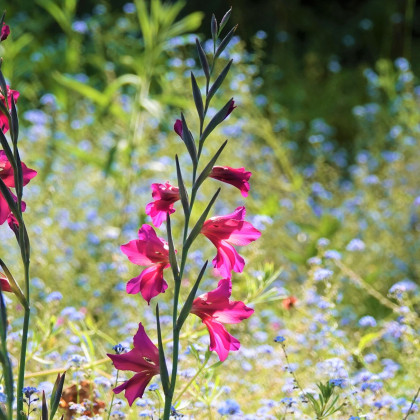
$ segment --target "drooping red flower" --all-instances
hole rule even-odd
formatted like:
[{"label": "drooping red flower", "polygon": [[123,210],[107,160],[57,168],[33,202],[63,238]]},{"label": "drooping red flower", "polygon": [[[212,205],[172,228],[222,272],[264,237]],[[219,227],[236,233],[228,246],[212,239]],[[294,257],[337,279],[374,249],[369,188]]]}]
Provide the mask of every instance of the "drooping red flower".
[{"label": "drooping red flower", "polygon": [[178,119],[177,119],[174,125],[174,131],[182,138],[183,129],[182,128],[182,121]]},{"label": "drooping red flower", "polygon": [[133,240],[121,246],[122,251],[132,263],[142,266],[148,266],[139,276],[132,279],[127,283],[126,290],[128,294],[136,294],[140,292],[143,298],[150,304],[151,299],[161,293],[164,293],[168,286],[163,277],[163,270],[169,267],[169,248],[167,242],[157,236],[154,230],[150,225],[143,224],[138,233],[139,239]]},{"label": "drooping red flower", "polygon": [[136,372],[134,376],[124,383],[113,389],[113,393],[117,394],[125,390],[125,397],[131,407],[136,398],[141,398],[147,385],[154,376],[160,374],[159,357],[159,350],[151,341],[145,332],[144,328],[140,322],[137,332],[133,338],[134,348],[126,354],[106,354],[112,361],[116,369],[120,370]]},{"label": "drooping red flower", "polygon": [[239,168],[237,169],[225,166],[214,166],[208,177],[233,185],[241,191],[242,196],[247,197],[250,189],[249,180],[252,174],[251,172],[245,170],[245,168]]},{"label": "drooping red flower", "polygon": [[10,33],[10,27],[3,22],[3,27],[1,28],[0,41],[2,41],[6,40]]},{"label": "drooping red flower", "polygon": [[154,201],[146,205],[146,212],[152,219],[155,227],[160,227],[163,221],[166,220],[166,215],[174,213],[175,209],[173,208],[173,204],[180,199],[179,188],[171,185],[167,182],[164,184],[156,183],[152,184],[152,197]]},{"label": "drooping red flower", "polygon": [[[6,186],[10,188],[15,188],[14,175],[13,167],[12,166],[3,150],[0,150],[0,177]],[[14,230],[11,225],[13,222],[13,225],[18,226],[18,222],[12,214],[8,204],[5,197],[0,193],[0,225],[4,223],[7,220],[13,231]],[[24,186],[28,184],[32,178],[34,178],[37,174],[37,172],[29,168],[22,162],[21,165],[22,169],[23,181]],[[24,201],[21,201],[21,207],[22,211],[25,211],[26,205]],[[17,202],[17,197],[9,190],[15,202]]]},{"label": "drooping red flower", "polygon": [[[6,104],[6,101],[4,96],[1,92],[0,95],[0,99],[6,107],[6,108],[11,109],[11,98],[13,97],[15,104],[20,96],[19,92],[15,90],[11,90],[9,86],[7,84],[7,100],[8,104]],[[1,111],[0,112],[0,128],[5,134],[9,129],[9,120],[7,116]]]},{"label": "drooping red flower", "polygon": [[240,342],[227,331],[223,324],[236,324],[249,317],[253,314],[254,310],[246,306],[242,301],[230,301],[232,285],[230,279],[223,279],[218,282],[218,287],[212,291],[197,297],[194,301],[192,307],[191,312],[201,318],[203,323],[207,326],[210,337],[210,350],[217,353],[222,362],[226,359],[230,351],[237,351],[240,347]]},{"label": "drooping red flower", "polygon": [[4,274],[0,272],[0,287],[2,292],[12,292],[12,290],[9,282],[7,278]]},{"label": "drooping red flower", "polygon": [[251,243],[260,237],[261,233],[248,222],[244,221],[246,210],[243,206],[237,208],[234,212],[225,216],[216,216],[211,218],[204,223],[201,232],[214,244],[217,249],[216,257],[212,261],[215,268],[222,277],[231,278],[231,272],[232,270],[238,273],[242,272],[245,262],[232,245],[242,246]]},{"label": "drooping red flower", "polygon": [[288,310],[289,310],[294,307],[298,300],[295,296],[290,296],[286,298],[282,301],[282,303],[283,307]]}]

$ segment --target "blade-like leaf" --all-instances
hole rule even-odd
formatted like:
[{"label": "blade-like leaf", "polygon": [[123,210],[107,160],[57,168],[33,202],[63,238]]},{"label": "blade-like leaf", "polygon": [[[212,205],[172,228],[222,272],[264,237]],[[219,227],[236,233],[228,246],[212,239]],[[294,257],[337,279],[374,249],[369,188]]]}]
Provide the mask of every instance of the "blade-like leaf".
[{"label": "blade-like leaf", "polygon": [[18,118],[15,101],[12,94],[11,99],[11,130],[12,142],[17,143],[19,132],[19,125]]},{"label": "blade-like leaf", "polygon": [[45,391],[43,391],[42,400],[42,414],[41,416],[42,420],[48,420],[48,409],[45,396]]},{"label": "blade-like leaf", "polygon": [[231,40],[237,28],[237,25],[233,27],[226,36],[221,42],[218,47],[215,54],[215,59],[220,56],[220,55],[225,49]]},{"label": "blade-like leaf", "polygon": [[50,411],[51,409],[49,420],[53,420],[55,414],[58,408],[62,393],[66,374],[66,372],[64,372],[59,379],[55,394],[52,395],[51,405],[50,406]]},{"label": "blade-like leaf", "polygon": [[218,26],[216,18],[214,14],[213,13],[211,20],[211,30],[213,42],[215,43],[218,35]]},{"label": "blade-like leaf", "polygon": [[6,265],[2,259],[0,259],[0,265],[10,284],[10,286],[13,292],[17,297],[23,306],[26,308],[28,307],[26,298],[25,297],[20,287],[16,281]]},{"label": "blade-like leaf", "polygon": [[[7,98],[7,85],[3,74],[0,70],[0,87],[4,98]],[[7,109],[8,107],[8,101],[5,101],[5,104],[2,103],[3,107]],[[6,113],[5,115],[7,115]]]},{"label": "blade-like leaf", "polygon": [[7,329],[7,315],[6,306],[4,301],[3,294],[1,288],[0,289],[0,337],[3,347],[5,347],[4,343],[6,343]]},{"label": "blade-like leaf", "polygon": [[182,327],[191,310],[192,305],[195,298],[196,293],[207,266],[208,262],[209,261],[206,261],[201,270],[194,285],[191,290],[186,301],[185,302],[177,321],[177,325],[179,331]]},{"label": "blade-like leaf", "polygon": [[166,222],[169,250],[169,259],[174,278],[175,282],[179,281],[179,269],[175,251],[173,240],[171,225],[170,217],[169,213],[167,213]]},{"label": "blade-like leaf", "polygon": [[225,140],[225,141],[221,146],[213,157],[209,162],[204,169],[200,174],[195,183],[194,182],[193,190],[197,191],[198,189],[210,173],[212,169],[218,158],[222,152],[228,141],[229,140]]},{"label": "blade-like leaf", "polygon": [[157,303],[156,308],[156,317],[158,337],[159,360],[161,380],[165,395],[169,392],[170,386],[169,376],[167,367],[165,359],[164,350],[162,341],[161,332],[159,313],[159,307]]},{"label": "blade-like leaf", "polygon": [[204,107],[202,98],[201,93],[194,75],[191,71],[191,79],[193,95],[195,104],[199,117],[200,121],[202,121],[204,117]]},{"label": "blade-like leaf", "polygon": [[205,129],[201,137],[200,138],[200,144],[202,145],[206,139],[215,128],[225,119],[233,100],[233,98],[231,98],[219,112],[214,116]]},{"label": "blade-like leaf", "polygon": [[206,55],[198,39],[196,37],[196,44],[200,62],[206,77],[207,81],[211,80],[210,79],[210,73],[209,66]]},{"label": "blade-like leaf", "polygon": [[[0,130],[0,142],[3,149],[10,163],[14,166],[14,162],[15,162],[12,150],[10,147],[6,137],[5,136],[2,130]],[[0,102],[1,104],[1,100]]]},{"label": "blade-like leaf", "polygon": [[231,15],[232,9],[232,7],[230,7],[230,9],[226,12],[221,21],[219,27],[218,35],[220,35],[221,32],[227,23]]},{"label": "blade-like leaf", "polygon": [[184,211],[185,215],[189,214],[189,203],[188,194],[184,184],[177,154],[175,158],[176,162],[176,167],[178,183],[179,190],[181,201]]},{"label": "blade-like leaf", "polygon": [[184,142],[191,157],[194,166],[198,165],[197,164],[197,152],[195,142],[189,130],[185,119],[183,113],[181,113],[182,129],[182,138]]},{"label": "blade-like leaf", "polygon": [[214,195],[203,213],[200,217],[193,229],[191,231],[184,245],[184,250],[188,250],[192,243],[198,235],[199,234],[204,223],[207,218],[208,214],[216,199],[220,192],[221,188],[219,188]]},{"label": "blade-like leaf", "polygon": [[219,75],[209,90],[206,100],[207,105],[209,104],[211,99],[217,91],[223,82],[227,75],[232,64],[233,60],[231,59]]}]

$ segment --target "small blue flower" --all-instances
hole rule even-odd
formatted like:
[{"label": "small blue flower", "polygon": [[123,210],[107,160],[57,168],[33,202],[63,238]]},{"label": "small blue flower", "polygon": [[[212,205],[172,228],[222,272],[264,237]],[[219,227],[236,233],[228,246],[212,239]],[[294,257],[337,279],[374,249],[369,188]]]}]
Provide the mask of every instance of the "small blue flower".
[{"label": "small blue flower", "polygon": [[286,338],[284,336],[280,336],[280,335],[278,336],[273,340],[278,343],[282,343],[285,342]]},{"label": "small blue flower", "polygon": [[318,282],[321,281],[328,279],[333,275],[333,271],[328,269],[320,268],[314,272],[314,281]]},{"label": "small blue flower", "polygon": [[149,391],[155,391],[159,389],[159,385],[155,383],[149,386]]},{"label": "small blue flower", "polygon": [[363,327],[374,327],[378,324],[377,323],[374,317],[370,316],[363,316],[359,321],[359,325]]},{"label": "small blue flower", "polygon": [[123,345],[119,343],[120,344],[118,344],[114,346],[113,347],[113,351],[114,349],[115,353],[119,355],[120,354],[124,352],[125,350],[124,346]]},{"label": "small blue flower", "polygon": [[30,398],[33,394],[38,392],[37,388],[33,387],[24,387],[22,390],[22,391],[26,398]]},{"label": "small blue flower", "polygon": [[236,401],[231,399],[227,399],[222,406],[218,409],[218,413],[223,416],[225,415],[229,415],[240,414],[240,406]]},{"label": "small blue flower", "polygon": [[336,378],[338,379],[333,379],[329,380],[329,384],[334,386],[337,387],[341,388],[345,388],[346,384],[346,380],[342,378]]}]

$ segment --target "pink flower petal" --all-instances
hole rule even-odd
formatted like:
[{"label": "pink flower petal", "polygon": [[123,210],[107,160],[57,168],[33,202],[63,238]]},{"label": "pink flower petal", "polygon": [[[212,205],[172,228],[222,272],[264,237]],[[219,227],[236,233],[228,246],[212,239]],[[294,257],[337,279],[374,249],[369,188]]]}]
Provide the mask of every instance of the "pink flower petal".
[{"label": "pink flower petal", "polygon": [[202,321],[207,327],[209,332],[210,338],[210,350],[215,351],[218,355],[220,360],[223,361],[228,357],[229,351],[235,351],[239,350],[240,346],[240,342],[236,338],[229,334],[225,328],[220,322],[214,321],[210,318],[207,318]]}]

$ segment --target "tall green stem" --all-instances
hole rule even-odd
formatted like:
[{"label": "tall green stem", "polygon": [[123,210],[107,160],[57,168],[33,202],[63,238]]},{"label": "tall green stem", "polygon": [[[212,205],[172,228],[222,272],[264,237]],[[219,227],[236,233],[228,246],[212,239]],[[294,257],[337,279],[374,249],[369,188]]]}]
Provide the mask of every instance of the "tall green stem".
[{"label": "tall green stem", "polygon": [[23,261],[24,265],[25,277],[25,295],[27,302],[27,307],[25,307],[22,337],[20,358],[18,378],[17,387],[17,420],[24,420],[23,405],[23,401],[22,390],[24,386],[24,378],[26,362],[27,343],[29,327],[30,313],[30,297],[29,274],[29,254]]}]

